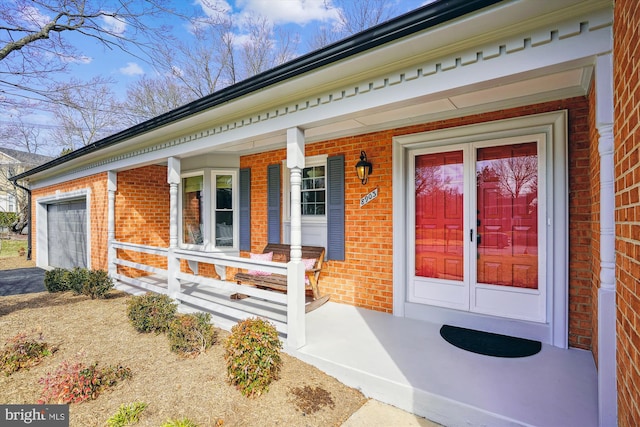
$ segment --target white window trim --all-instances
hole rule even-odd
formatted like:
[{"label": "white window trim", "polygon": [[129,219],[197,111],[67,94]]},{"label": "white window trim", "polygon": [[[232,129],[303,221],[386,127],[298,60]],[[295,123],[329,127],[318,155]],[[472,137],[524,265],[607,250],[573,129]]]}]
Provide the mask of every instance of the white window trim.
[{"label": "white window trim", "polygon": [[[305,158],[305,168],[317,166],[325,166],[325,215],[302,215],[301,217],[302,223],[327,224],[326,205],[327,180],[327,163],[328,155],[317,155],[315,156],[310,156]],[[281,169],[285,171],[283,182],[283,211],[282,213],[283,223],[290,223],[291,217],[290,194],[291,190],[289,169],[287,169],[285,160]]]},{"label": "white window trim", "polygon": [[[208,199],[210,199],[210,187],[208,192],[207,189],[207,175],[204,170],[200,170],[196,171],[192,171],[181,174],[179,188],[179,201],[178,205],[179,219],[178,225],[179,233],[179,247],[183,249],[205,251],[209,243],[209,239],[210,233],[208,232],[209,224],[207,217],[206,209]],[[183,221],[183,180],[186,178],[195,177],[197,176],[203,176],[203,199],[202,204],[204,212],[200,213],[203,215],[203,228],[202,232],[203,236],[203,245],[184,243],[184,233],[185,233]]]},{"label": "white window trim", "polygon": [[[207,252],[212,252],[237,253],[239,250],[239,169],[203,168],[198,170],[183,172],[180,179],[178,208],[179,216],[178,226],[179,234],[179,247],[183,249]],[[202,203],[203,209],[203,244],[200,245],[184,243],[184,235],[182,214],[183,212],[183,179],[196,176],[203,176],[203,199]],[[217,175],[232,175],[232,185],[233,233],[233,246],[229,247],[215,247],[214,215],[215,209],[215,199],[214,195],[215,187],[214,177]]]}]

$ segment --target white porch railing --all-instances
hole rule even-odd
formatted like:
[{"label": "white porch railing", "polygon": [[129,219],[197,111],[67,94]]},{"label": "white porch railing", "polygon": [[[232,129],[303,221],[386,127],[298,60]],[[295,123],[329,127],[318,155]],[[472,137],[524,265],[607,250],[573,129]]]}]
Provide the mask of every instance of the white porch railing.
[{"label": "white porch railing", "polygon": [[[295,314],[291,315],[292,305],[288,294],[274,291],[260,289],[250,286],[237,284],[226,280],[226,268],[258,270],[276,274],[287,275],[290,279],[296,275],[297,263],[284,263],[254,260],[247,258],[179,249],[172,249],[116,241],[112,241],[111,246],[116,255],[113,259],[114,268],[110,269],[112,277],[120,284],[134,287],[157,293],[167,294],[179,302],[210,312],[217,324],[226,329],[239,320],[256,316],[266,318],[272,322],[278,331],[288,337],[294,327],[305,327],[292,319],[299,319]],[[135,262],[122,258],[122,251],[159,256],[166,259],[166,269],[139,262]],[[197,275],[197,271],[202,264],[214,265],[221,279]],[[137,277],[129,276],[116,266],[128,267],[148,274]],[[180,260],[186,260],[196,275],[180,271]],[[251,298],[231,299],[233,294],[247,295]],[[294,312],[300,309],[304,314],[304,299],[300,308],[294,308]],[[304,293],[303,276],[299,278]]]}]

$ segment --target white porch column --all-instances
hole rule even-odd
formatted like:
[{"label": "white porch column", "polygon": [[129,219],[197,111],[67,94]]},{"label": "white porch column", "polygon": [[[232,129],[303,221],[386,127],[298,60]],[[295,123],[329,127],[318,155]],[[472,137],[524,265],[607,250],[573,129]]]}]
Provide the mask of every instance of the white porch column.
[{"label": "white porch column", "polygon": [[598,147],[600,158],[600,285],[598,292],[598,384],[599,426],[617,425],[616,332],[615,221],[614,213],[615,207],[614,169],[613,102],[613,77],[612,54],[608,53],[597,58],[595,73],[596,124],[599,135]]},{"label": "white porch column", "polygon": [[108,203],[107,222],[107,246],[108,250],[107,255],[107,265],[108,273],[111,278],[114,278],[117,273],[117,267],[115,263],[116,255],[116,250],[113,246],[113,242],[115,241],[115,194],[117,190],[117,172],[109,170],[107,178]]},{"label": "white porch column", "polygon": [[301,224],[301,176],[305,163],[304,131],[298,128],[289,128],[287,132],[287,166],[290,170],[291,196],[291,249],[290,260],[288,264],[287,319],[287,346],[298,349],[306,344],[305,326],[305,302],[304,265],[301,260],[302,255],[301,250],[302,233]]},{"label": "white porch column", "polygon": [[169,244],[167,264],[168,276],[168,293],[172,298],[176,299],[180,289],[180,285],[176,276],[179,271],[180,265],[179,260],[176,258],[174,250],[178,248],[178,187],[180,183],[181,166],[180,159],[171,156],[168,160],[167,168],[170,197],[170,205]]}]

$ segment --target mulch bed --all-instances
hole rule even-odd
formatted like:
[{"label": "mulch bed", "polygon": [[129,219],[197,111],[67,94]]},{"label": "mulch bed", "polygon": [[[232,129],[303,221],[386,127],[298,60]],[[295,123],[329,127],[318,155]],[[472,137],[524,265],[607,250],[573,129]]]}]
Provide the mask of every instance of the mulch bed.
[{"label": "mulch bed", "polygon": [[92,401],[70,405],[70,426],[100,426],[124,404],[141,401],[149,404],[138,425],[157,427],[167,420],[187,417],[201,426],[223,425],[228,426],[339,426],[367,401],[359,391],[348,387],[314,367],[284,353],[281,378],[272,384],[268,393],[255,399],[248,399],[227,383],[222,343],[228,332],[218,330],[218,342],[205,354],[193,359],[184,359],[171,352],[165,335],[140,334],[130,325],[126,313],[128,295],[113,290],[108,300],[95,300],[66,293],[57,294],[41,293],[0,297],[0,346],[20,332],[43,334],[45,341],[59,346],[59,351],[36,367],[7,376],[0,375],[0,403],[36,403],[42,390],[38,379],[54,371],[63,360],[81,360],[88,364],[98,361],[99,366],[122,365],[132,370],[133,378],[121,382]]}]

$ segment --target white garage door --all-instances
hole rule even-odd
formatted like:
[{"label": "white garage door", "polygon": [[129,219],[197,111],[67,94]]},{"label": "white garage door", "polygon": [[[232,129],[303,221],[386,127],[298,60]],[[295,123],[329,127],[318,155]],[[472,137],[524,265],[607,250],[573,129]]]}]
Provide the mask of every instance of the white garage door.
[{"label": "white garage door", "polygon": [[78,267],[87,267],[87,227],[86,200],[76,200],[67,202],[47,205],[47,219],[48,251],[49,265],[53,267],[69,268]]}]

